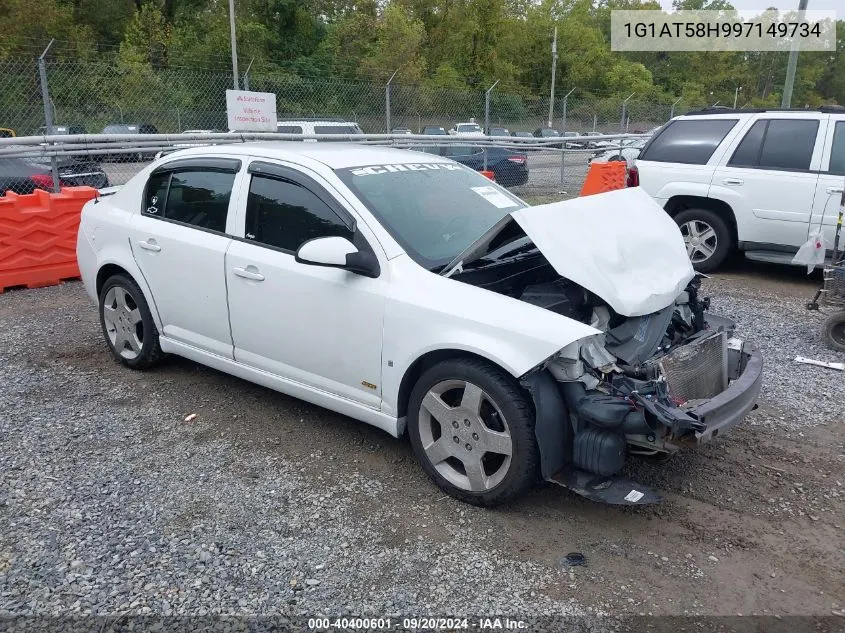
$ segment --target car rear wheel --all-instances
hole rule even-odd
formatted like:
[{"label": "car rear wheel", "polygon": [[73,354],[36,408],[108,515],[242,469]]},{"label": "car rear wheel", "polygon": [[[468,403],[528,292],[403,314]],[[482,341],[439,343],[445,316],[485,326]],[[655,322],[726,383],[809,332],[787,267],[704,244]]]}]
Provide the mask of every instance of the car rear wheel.
[{"label": "car rear wheel", "polygon": [[674,220],[678,224],[686,246],[688,255],[696,271],[709,272],[720,266],[727,257],[733,246],[732,234],[723,219],[709,209],[685,209],[675,216]]},{"label": "car rear wheel", "polygon": [[831,314],[826,320],[823,327],[823,339],[827,346],[839,352],[845,352],[845,311],[841,311]]},{"label": "car rear wheel", "polygon": [[506,372],[484,361],[472,359],[456,359],[437,364],[422,375],[411,393],[408,410],[408,430],[412,447],[426,474],[446,493],[465,502],[481,506],[494,506],[510,500],[522,493],[537,479],[539,454],[534,434],[534,411],[526,395]]},{"label": "car rear wheel", "polygon": [[146,369],[156,364],[163,355],[160,345],[158,332],[147,303],[138,285],[127,275],[114,275],[107,280],[101,289],[99,300],[101,326],[105,340],[116,359],[126,366],[135,369]]}]

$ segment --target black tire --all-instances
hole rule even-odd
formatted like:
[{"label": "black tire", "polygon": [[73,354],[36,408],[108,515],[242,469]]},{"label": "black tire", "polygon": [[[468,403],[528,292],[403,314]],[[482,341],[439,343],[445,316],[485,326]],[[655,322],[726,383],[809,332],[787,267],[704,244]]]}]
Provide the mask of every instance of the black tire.
[{"label": "black tire", "polygon": [[845,352],[845,311],[840,311],[832,314],[827,318],[823,326],[822,337],[826,345],[832,349],[841,352]]},{"label": "black tire", "polygon": [[[105,340],[114,357],[124,365],[132,369],[141,370],[150,368],[160,362],[164,355],[160,347],[159,334],[154,322],[147,302],[140,288],[132,278],[123,274],[117,274],[106,280],[102,287],[99,297],[99,314],[102,332]],[[126,349],[127,344],[119,349],[113,342],[105,317],[105,303],[110,291],[117,288],[121,288],[128,298],[126,301],[128,306],[134,305],[140,314],[140,322],[130,327],[134,327],[140,344],[140,350],[133,358],[128,358],[120,351],[133,352]]]},{"label": "black tire", "polygon": [[[539,477],[539,452],[534,432],[535,414],[529,398],[512,377],[501,369],[485,361],[474,359],[455,359],[441,362],[424,372],[411,392],[408,409],[408,434],[416,456],[426,474],[447,494],[467,503],[479,506],[490,507],[508,502],[526,491]],[[423,399],[434,386],[450,380],[466,381],[481,388],[486,396],[498,407],[505,420],[511,439],[511,456],[502,478],[496,485],[483,491],[473,491],[458,487],[446,479],[433,465],[423,449],[420,425],[420,413]]]},{"label": "black tire", "polygon": [[681,211],[674,218],[675,222],[683,229],[684,225],[693,222],[709,225],[714,230],[716,241],[715,248],[710,256],[697,261],[693,258],[693,268],[700,272],[709,272],[719,267],[734,249],[734,241],[732,233],[725,221],[717,214],[707,209],[692,208]]}]

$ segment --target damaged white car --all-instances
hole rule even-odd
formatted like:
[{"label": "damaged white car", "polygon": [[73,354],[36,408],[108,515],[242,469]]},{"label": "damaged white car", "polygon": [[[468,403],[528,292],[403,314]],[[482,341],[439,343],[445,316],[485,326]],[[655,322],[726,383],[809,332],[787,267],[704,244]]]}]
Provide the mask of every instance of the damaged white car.
[{"label": "damaged white car", "polygon": [[83,210],[77,252],[85,288],[98,305],[103,334],[114,356],[130,368],[149,369],[166,353],[176,354],[372,424],[398,437],[406,432],[425,472],[446,492],[469,503],[492,506],[518,496],[540,476],[600,502],[639,504],[658,501],[658,494],[622,476],[627,456],[664,454],[708,440],[741,421],[754,406],[761,385],[762,359],[754,347],[733,337],[733,323],[709,314],[677,226],[649,196],[635,188],[532,208],[470,169],[443,158],[403,150],[335,144],[260,143],[194,148],[173,153],[145,168],[115,194],[89,202]]}]

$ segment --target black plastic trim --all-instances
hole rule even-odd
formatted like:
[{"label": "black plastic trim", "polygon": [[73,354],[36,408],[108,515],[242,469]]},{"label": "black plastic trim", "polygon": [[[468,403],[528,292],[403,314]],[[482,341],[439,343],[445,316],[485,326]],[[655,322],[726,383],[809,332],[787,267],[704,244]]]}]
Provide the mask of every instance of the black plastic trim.
[{"label": "black plastic trim", "polygon": [[170,161],[159,166],[151,172],[150,176],[168,172],[191,170],[195,170],[215,171],[229,173],[236,173],[241,170],[242,161],[238,159],[215,157],[193,157]]}]

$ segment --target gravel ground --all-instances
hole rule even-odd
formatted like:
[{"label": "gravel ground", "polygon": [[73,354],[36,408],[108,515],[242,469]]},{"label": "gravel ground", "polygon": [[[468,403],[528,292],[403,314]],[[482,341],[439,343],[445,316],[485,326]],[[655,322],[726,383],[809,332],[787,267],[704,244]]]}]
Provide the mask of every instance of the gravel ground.
[{"label": "gravel ground", "polygon": [[[132,372],[110,360],[95,316],[80,283],[0,294],[0,615],[103,614],[459,615],[512,614],[517,616],[631,614],[690,615],[832,615],[845,609],[845,553],[841,550],[845,486],[845,374],[793,363],[794,355],[842,361],[817,343],[821,317],[802,308],[817,283],[788,270],[745,266],[719,275],[705,283],[715,310],[739,321],[740,333],[756,340],[765,354],[766,372],[760,410],[727,437],[659,464],[638,461],[629,468],[632,477],[661,489],[668,499],[658,507],[623,509],[597,505],[553,486],[542,485],[511,507],[492,511],[469,507],[444,496],[420,473],[408,444],[357,422],[178,358],[149,373]],[[574,550],[585,554],[587,566],[568,568],[562,559]]]}]

